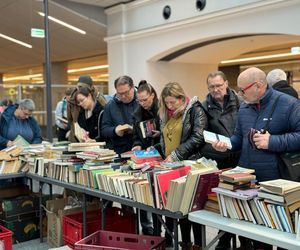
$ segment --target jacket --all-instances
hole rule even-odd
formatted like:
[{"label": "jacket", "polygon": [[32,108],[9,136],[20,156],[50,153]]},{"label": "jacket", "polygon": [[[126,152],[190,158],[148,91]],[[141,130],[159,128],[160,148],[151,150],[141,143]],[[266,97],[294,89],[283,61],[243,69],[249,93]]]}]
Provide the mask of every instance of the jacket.
[{"label": "jacket", "polygon": [[296,90],[291,86],[289,85],[287,81],[283,80],[280,81],[276,83],[272,86],[273,88],[274,89],[278,91],[289,95],[294,97],[298,99],[298,94]]},{"label": "jacket", "polygon": [[[202,104],[204,110],[207,117],[208,123],[207,130],[215,133],[223,135],[227,137],[231,137],[233,135],[236,121],[237,113],[239,109],[240,102],[235,92],[231,89],[227,89],[227,93],[224,97],[224,103],[223,108],[219,103],[214,100],[210,94],[207,95],[206,100]],[[219,152],[214,149],[208,142],[201,149],[201,155],[207,158],[215,160],[218,164],[218,168],[222,169],[236,166],[238,162],[240,156],[240,152],[234,152],[230,151],[224,152]]]},{"label": "jacket", "polygon": [[[9,105],[2,114],[1,116],[0,125],[0,149],[5,149],[8,141],[7,136],[9,123],[13,116],[16,109],[17,109],[18,105]],[[28,120],[33,133],[33,137],[32,141],[28,142],[31,144],[38,144],[42,142],[41,130],[37,122],[33,117],[29,117]]]},{"label": "jacket", "polygon": [[134,99],[129,103],[124,103],[119,100],[115,94],[113,98],[105,107],[103,114],[101,132],[102,136],[106,139],[109,147],[110,148],[114,149],[116,153],[120,154],[131,150],[133,143],[133,134],[126,134],[122,137],[119,137],[115,132],[115,128],[119,125],[126,124],[133,125],[134,121],[133,115],[138,106],[138,103],[135,95]]},{"label": "jacket", "polygon": [[150,110],[148,110],[144,109],[141,105],[137,106],[139,107],[135,110],[134,115],[133,138],[133,147],[136,146],[141,146],[143,150],[144,149],[145,149],[158,143],[159,143],[159,137],[155,138],[150,138],[152,137],[143,138],[142,132],[140,127],[140,123],[144,121],[150,120],[154,120],[156,130],[160,130],[160,120],[158,114],[158,102],[154,103],[153,104]]},{"label": "jacket", "polygon": [[[242,104],[238,113],[237,124],[235,132],[231,139],[233,150],[242,150],[238,166],[255,169],[256,176],[258,181],[270,180],[280,178],[277,155],[283,152],[300,150],[300,101],[288,95],[279,92],[270,87],[268,87],[265,94],[261,99],[259,105],[255,104]],[[257,149],[253,148],[249,139],[249,132],[251,128],[258,130],[264,129],[269,118],[271,110],[276,99],[280,94],[280,97],[277,104],[269,124],[268,132],[271,134],[269,141],[268,150]]]},{"label": "jacket", "polygon": [[99,118],[100,114],[103,109],[103,106],[97,101],[95,106],[92,112],[92,116],[87,119],[86,120],[85,114],[85,110],[83,109],[80,110],[78,117],[78,122],[79,126],[89,132],[89,137],[92,139],[94,139],[99,136],[99,126],[102,124],[99,124]]},{"label": "jacket", "polygon": [[[182,134],[179,146],[172,152],[171,151],[171,156],[174,161],[180,161],[184,160],[191,159],[195,160],[201,157],[200,152],[199,154],[200,149],[204,144],[203,130],[207,128],[207,119],[205,114],[197,97],[196,96],[191,99],[184,112],[182,120],[183,126]],[[163,155],[166,158],[165,151],[165,147],[163,133],[161,135],[160,144],[155,146]],[[160,131],[162,131],[165,125],[162,121]]]}]

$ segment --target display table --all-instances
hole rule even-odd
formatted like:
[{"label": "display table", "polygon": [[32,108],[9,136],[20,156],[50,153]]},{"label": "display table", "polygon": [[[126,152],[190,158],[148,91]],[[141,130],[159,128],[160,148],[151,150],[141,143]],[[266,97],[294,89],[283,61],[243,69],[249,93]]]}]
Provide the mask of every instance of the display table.
[{"label": "display table", "polygon": [[[267,226],[258,225],[245,221],[241,220],[237,220],[223,217],[219,214],[204,210],[203,210],[193,212],[188,215],[189,220],[193,222],[198,223],[203,225],[203,235],[205,236],[205,226],[209,226],[228,232],[248,238],[287,249],[292,250],[300,250],[300,239],[297,239],[295,234],[284,232],[266,227]],[[203,237],[202,249],[209,249],[211,244],[206,245],[205,237]]]}]

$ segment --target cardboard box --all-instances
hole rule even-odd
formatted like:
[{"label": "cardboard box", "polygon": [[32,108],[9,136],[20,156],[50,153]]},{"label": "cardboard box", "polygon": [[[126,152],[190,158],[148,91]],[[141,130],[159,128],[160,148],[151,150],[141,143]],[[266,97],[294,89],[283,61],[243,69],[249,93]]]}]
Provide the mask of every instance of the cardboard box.
[{"label": "cardboard box", "polygon": [[3,187],[0,188],[0,197],[1,201],[3,199],[15,197],[23,195],[27,195],[30,193],[29,188],[30,187],[24,184],[19,184],[11,183],[11,185]]},{"label": "cardboard box", "polygon": [[[63,216],[66,215],[81,212],[83,208],[79,207],[71,208],[64,210],[65,206],[69,203],[67,198],[62,198],[64,199],[49,200],[46,202],[47,214],[47,218],[48,222],[47,227],[47,243],[52,247],[58,247],[63,245],[63,241],[62,234],[63,236],[62,228]],[[99,204],[90,204],[87,209],[90,210],[99,209]]]}]

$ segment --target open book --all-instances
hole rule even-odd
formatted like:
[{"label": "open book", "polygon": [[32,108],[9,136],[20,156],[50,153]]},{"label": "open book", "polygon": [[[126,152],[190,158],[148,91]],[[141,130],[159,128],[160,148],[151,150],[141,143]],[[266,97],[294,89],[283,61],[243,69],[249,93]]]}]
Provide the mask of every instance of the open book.
[{"label": "open book", "polygon": [[124,125],[120,125],[119,128],[121,130],[125,132],[128,132],[133,130],[133,127],[131,125],[127,124],[122,124]]},{"label": "open book", "polygon": [[205,142],[210,143],[212,143],[216,141],[221,141],[226,143],[227,144],[227,148],[230,149],[232,148],[231,142],[229,137],[224,136],[219,134],[216,134],[216,133],[204,130],[204,132],[203,133]]}]

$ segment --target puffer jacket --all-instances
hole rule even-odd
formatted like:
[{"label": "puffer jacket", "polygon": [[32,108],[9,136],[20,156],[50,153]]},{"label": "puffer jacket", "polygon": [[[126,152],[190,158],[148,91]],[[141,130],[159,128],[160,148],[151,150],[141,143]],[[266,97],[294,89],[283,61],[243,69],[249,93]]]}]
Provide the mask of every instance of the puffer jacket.
[{"label": "puffer jacket", "polygon": [[[182,134],[179,146],[175,150],[171,152],[171,156],[174,161],[180,161],[184,160],[191,159],[195,160],[201,157],[200,152],[199,154],[200,149],[204,144],[203,130],[206,129],[207,123],[207,119],[205,114],[197,97],[195,95],[189,102],[184,112],[182,120],[183,125],[182,128]],[[159,149],[162,153],[165,158],[165,146],[162,132],[161,137],[160,144],[155,146]],[[163,131],[165,125],[162,121],[160,131]]]},{"label": "puffer jacket", "polygon": [[298,94],[296,90],[291,86],[289,85],[287,81],[283,80],[280,81],[276,83],[272,86],[273,88],[274,89],[278,91],[289,95],[294,97],[298,99]]},{"label": "puffer jacket", "polygon": [[[293,151],[300,150],[300,101],[288,95],[279,92],[270,87],[269,87],[260,101],[259,105],[255,104],[242,104],[239,111],[236,129],[233,137],[231,137],[232,146],[233,146],[232,150],[242,150],[238,166],[255,169],[256,176],[258,181],[270,180],[280,178],[278,166],[278,153],[289,151]],[[253,148],[249,139],[249,132],[251,128],[258,130],[264,129],[269,118],[274,103],[279,94],[280,96],[270,122],[268,131],[271,135],[269,141],[268,150],[257,149]]]},{"label": "puffer jacket", "polygon": [[[207,130],[215,133],[223,135],[227,137],[231,137],[233,135],[236,121],[237,114],[240,105],[240,101],[234,91],[230,89],[227,89],[227,93],[224,97],[224,105],[222,106],[212,98],[210,94],[207,95],[206,100],[202,103],[208,122]],[[236,166],[238,162],[240,156],[240,152],[231,152],[233,151],[220,152],[216,151],[208,142],[201,149],[201,155],[209,159],[217,161],[219,169],[222,169]]]},{"label": "puffer jacket", "polygon": [[124,103],[119,100],[115,95],[111,101],[105,106],[103,114],[101,130],[101,134],[107,141],[109,147],[114,149],[116,153],[120,154],[127,151],[131,150],[133,143],[133,134],[126,134],[122,137],[119,137],[115,132],[115,128],[119,125],[126,124],[133,125],[134,121],[133,115],[135,110],[139,106],[135,95],[134,99],[129,103]]}]

